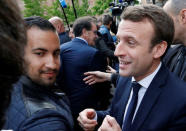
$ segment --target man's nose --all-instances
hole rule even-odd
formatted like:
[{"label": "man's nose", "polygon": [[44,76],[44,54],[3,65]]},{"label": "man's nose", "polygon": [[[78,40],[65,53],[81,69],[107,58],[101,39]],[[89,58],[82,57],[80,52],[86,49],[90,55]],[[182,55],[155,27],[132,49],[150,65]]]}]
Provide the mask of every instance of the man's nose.
[{"label": "man's nose", "polygon": [[119,42],[117,46],[116,47],[114,54],[115,56],[119,56],[124,55],[126,54],[126,50],[125,45],[120,42]]},{"label": "man's nose", "polygon": [[56,69],[58,65],[59,61],[59,59],[58,59],[53,56],[49,56],[46,61],[45,66],[51,69]]}]

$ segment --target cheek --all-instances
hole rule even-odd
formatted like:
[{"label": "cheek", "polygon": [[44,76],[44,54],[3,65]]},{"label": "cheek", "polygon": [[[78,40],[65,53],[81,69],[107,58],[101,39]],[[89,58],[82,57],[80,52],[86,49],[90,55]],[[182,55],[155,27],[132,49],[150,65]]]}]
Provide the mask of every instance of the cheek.
[{"label": "cheek", "polygon": [[136,66],[139,66],[145,64],[149,59],[149,52],[148,52],[144,50],[140,49],[141,50],[134,50],[129,54],[129,58],[130,56],[133,61],[134,63],[135,61]]},{"label": "cheek", "polygon": [[[26,59],[28,60],[27,63],[28,68],[30,72],[30,73],[35,72],[36,72],[42,69],[42,65],[44,65],[43,61],[41,59],[37,59],[34,57],[30,58],[32,59]],[[38,63],[38,61],[39,61],[39,62]]]},{"label": "cheek", "polygon": [[61,63],[59,59],[56,63],[58,70],[60,68],[61,64]]},{"label": "cheek", "polygon": [[55,59],[55,63],[57,68],[59,68],[61,65],[60,55],[59,57]]},{"label": "cheek", "polygon": [[126,51],[129,53],[127,53],[130,58],[132,58],[132,59],[137,61],[137,60],[141,58],[140,56],[144,56],[141,54],[142,53],[137,50],[132,50],[130,51]]}]

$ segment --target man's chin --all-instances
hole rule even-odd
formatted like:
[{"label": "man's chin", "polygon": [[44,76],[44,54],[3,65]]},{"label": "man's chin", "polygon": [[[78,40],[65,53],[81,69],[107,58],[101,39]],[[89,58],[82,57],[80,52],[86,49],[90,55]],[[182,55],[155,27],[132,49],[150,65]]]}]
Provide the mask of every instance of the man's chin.
[{"label": "man's chin", "polygon": [[50,87],[54,85],[55,81],[40,81],[38,84],[45,87]]}]

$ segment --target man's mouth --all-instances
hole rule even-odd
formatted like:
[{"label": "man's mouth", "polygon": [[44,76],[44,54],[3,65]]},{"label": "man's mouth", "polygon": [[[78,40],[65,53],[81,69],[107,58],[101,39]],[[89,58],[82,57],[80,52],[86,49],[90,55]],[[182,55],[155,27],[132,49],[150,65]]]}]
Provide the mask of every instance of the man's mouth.
[{"label": "man's mouth", "polygon": [[44,75],[46,77],[55,77],[56,76],[58,71],[56,70],[46,70],[44,71],[40,71],[40,73]]},{"label": "man's mouth", "polygon": [[120,64],[123,64],[121,65],[125,64],[126,65],[132,63],[130,62],[121,62],[120,60]]},{"label": "man's mouth", "polygon": [[56,73],[54,72],[47,72],[43,73],[43,74],[48,77],[52,77],[56,76]]},{"label": "man's mouth", "polygon": [[124,69],[128,67],[132,62],[126,61],[120,61],[119,64],[120,69]]}]

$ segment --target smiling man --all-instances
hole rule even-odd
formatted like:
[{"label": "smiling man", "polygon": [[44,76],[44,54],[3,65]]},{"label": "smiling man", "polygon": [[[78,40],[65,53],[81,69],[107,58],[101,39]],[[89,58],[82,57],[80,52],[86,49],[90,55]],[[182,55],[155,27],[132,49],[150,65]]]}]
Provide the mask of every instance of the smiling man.
[{"label": "smiling man", "polygon": [[59,70],[60,64],[60,57],[59,59],[60,49],[59,39],[55,29],[50,22],[46,20],[39,17],[31,17],[25,19],[27,32],[27,44],[24,49],[24,75],[20,79],[14,86],[14,90],[12,94],[11,104],[9,109],[7,113],[7,121],[4,129],[11,129],[15,131],[20,131],[24,130],[29,131],[54,131],[58,130],[63,131],[71,131],[73,127],[73,122],[70,109],[68,105],[66,96],[58,88],[55,83],[57,74]]},{"label": "smiling man", "polygon": [[[153,5],[138,5],[140,6],[127,7],[121,16],[121,21],[119,25],[117,35],[119,42],[114,53],[119,59],[119,71],[120,77],[117,81],[116,91],[110,107],[107,111],[96,111],[92,109],[86,109],[80,113],[78,120],[81,126],[86,130],[93,130],[97,124],[102,124],[98,131],[163,131],[167,130],[176,131],[186,130],[186,92],[185,83],[180,80],[165,67],[161,61],[173,39],[174,33],[174,26],[173,21],[169,15],[164,12],[161,8]],[[94,119],[97,113],[97,121]]]}]

